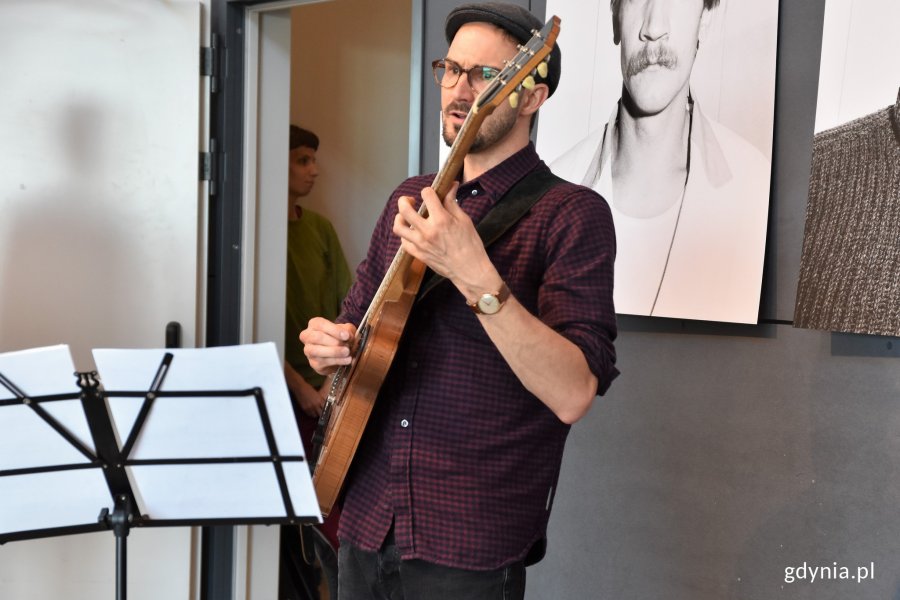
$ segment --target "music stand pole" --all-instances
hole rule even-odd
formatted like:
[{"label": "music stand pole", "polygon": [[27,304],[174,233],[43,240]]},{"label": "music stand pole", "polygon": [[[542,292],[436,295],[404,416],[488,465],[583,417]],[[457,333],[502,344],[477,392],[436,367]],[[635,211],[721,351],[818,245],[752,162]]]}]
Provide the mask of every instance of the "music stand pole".
[{"label": "music stand pole", "polygon": [[[76,372],[78,385],[81,389],[84,408],[96,447],[106,466],[105,474],[114,502],[112,514],[107,507],[101,510],[98,521],[113,531],[116,541],[116,600],[127,600],[127,539],[134,516],[135,504],[133,500],[133,492],[124,469],[124,460],[127,454],[119,451],[106,411],[105,395],[96,372]],[[165,375],[165,371],[171,359],[171,355],[166,355],[149,394],[156,391]]]},{"label": "music stand pole", "polygon": [[128,497],[124,495],[116,495],[114,510],[110,515],[108,509],[103,508],[99,520],[112,529],[116,539],[116,600],[126,600],[127,594],[127,539],[130,529],[130,524],[133,517]]}]

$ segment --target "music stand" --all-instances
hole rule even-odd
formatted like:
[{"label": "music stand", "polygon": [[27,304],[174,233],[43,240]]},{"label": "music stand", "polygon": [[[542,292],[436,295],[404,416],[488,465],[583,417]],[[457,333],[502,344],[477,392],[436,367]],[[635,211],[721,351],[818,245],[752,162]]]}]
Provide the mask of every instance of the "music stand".
[{"label": "music stand", "polygon": [[94,350],[94,359],[103,381],[94,373],[77,373],[77,387],[70,380],[74,370],[67,346],[59,346],[0,355],[0,501],[0,542],[111,529],[116,537],[116,598],[126,599],[126,540],[130,527],[301,523],[322,521],[274,343],[203,349],[147,350]]}]

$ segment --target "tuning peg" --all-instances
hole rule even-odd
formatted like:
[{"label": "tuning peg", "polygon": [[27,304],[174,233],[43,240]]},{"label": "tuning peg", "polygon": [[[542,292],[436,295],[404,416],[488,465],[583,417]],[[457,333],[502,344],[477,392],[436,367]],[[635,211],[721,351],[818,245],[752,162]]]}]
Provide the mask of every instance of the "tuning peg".
[{"label": "tuning peg", "polygon": [[534,79],[531,75],[529,75],[523,80],[522,85],[523,87],[530,90],[534,87],[536,83]]},{"label": "tuning peg", "polygon": [[511,107],[513,108],[517,108],[518,104],[518,99],[519,99],[517,91],[513,91],[509,96],[508,100]]},{"label": "tuning peg", "polygon": [[538,74],[543,78],[546,78],[549,70],[548,66],[546,61],[543,61],[538,65],[537,70]]}]

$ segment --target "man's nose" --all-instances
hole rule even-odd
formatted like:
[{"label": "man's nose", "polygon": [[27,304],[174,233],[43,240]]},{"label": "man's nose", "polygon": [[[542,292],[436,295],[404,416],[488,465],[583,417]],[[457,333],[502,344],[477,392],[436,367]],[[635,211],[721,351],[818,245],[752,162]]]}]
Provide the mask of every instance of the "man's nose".
[{"label": "man's nose", "polygon": [[646,6],[640,34],[641,40],[646,42],[655,41],[664,38],[668,35],[670,27],[670,0],[648,0]]}]

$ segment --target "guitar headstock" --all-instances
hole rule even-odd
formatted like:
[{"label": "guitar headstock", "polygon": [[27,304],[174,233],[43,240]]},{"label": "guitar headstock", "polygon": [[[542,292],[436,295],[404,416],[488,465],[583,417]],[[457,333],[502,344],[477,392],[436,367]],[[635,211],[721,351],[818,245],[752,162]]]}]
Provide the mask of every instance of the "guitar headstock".
[{"label": "guitar headstock", "polygon": [[519,51],[514,58],[509,61],[499,74],[481,93],[475,101],[475,106],[479,111],[487,109],[488,114],[508,97],[513,108],[517,105],[519,91],[524,87],[529,89],[535,85],[534,75],[546,77],[550,55],[559,32],[560,20],[557,16],[553,16],[540,31],[533,31],[533,37],[525,44],[519,46]]}]

